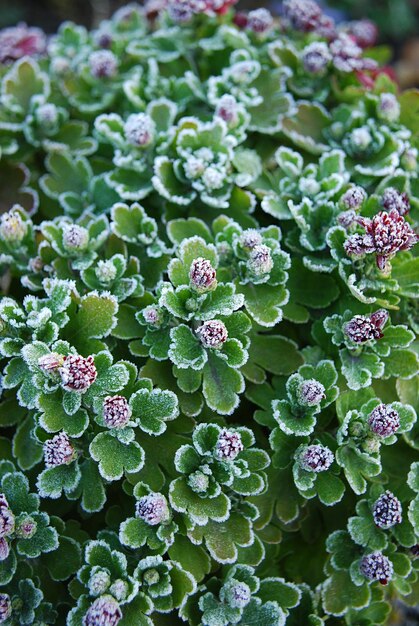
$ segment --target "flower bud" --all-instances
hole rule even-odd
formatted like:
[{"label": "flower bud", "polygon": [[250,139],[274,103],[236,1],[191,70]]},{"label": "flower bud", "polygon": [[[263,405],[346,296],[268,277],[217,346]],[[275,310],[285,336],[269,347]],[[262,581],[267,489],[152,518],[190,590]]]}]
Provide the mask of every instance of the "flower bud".
[{"label": "flower bud", "polygon": [[349,339],[353,342],[359,344],[372,340],[379,340],[384,336],[382,331],[389,317],[388,312],[384,309],[380,309],[369,316],[359,315],[355,315],[344,327],[344,332]]},{"label": "flower bud", "polygon": [[325,397],[325,389],[323,385],[318,381],[314,379],[309,379],[302,382],[297,392],[298,400],[301,405],[311,407],[318,406]]},{"label": "flower bud", "polygon": [[136,504],[136,516],[152,526],[167,522],[171,516],[166,498],[160,493],[151,493],[144,496],[139,499]]},{"label": "flower bud", "polygon": [[205,493],[209,486],[209,478],[207,474],[199,470],[189,475],[188,480],[188,484],[194,492],[199,493]]},{"label": "flower bud", "polygon": [[8,558],[10,551],[10,547],[8,541],[3,537],[1,538],[0,539],[0,562],[5,560]]},{"label": "flower bud", "polygon": [[127,424],[131,416],[131,410],[125,397],[117,395],[115,396],[106,396],[103,403],[103,419],[106,426],[110,428],[122,428]]},{"label": "flower bud", "polygon": [[228,332],[223,322],[219,320],[208,320],[196,330],[196,334],[200,339],[203,345],[208,348],[220,349],[227,340],[228,338]]},{"label": "flower bud", "polygon": [[116,75],[118,67],[118,62],[116,57],[110,50],[99,50],[91,53],[89,60],[89,65],[92,76],[98,79],[106,78],[105,79],[114,77]]},{"label": "flower bud", "polygon": [[326,43],[322,42],[313,42],[304,48],[301,56],[304,68],[308,73],[320,75],[324,73],[332,58]]},{"label": "flower bud", "polygon": [[144,113],[139,113],[130,115],[124,125],[124,131],[126,139],[128,143],[138,148],[145,148],[149,146],[153,143],[155,137],[156,129],[155,123],[150,116]]},{"label": "flower bud", "polygon": [[257,246],[261,245],[263,240],[261,235],[257,229],[252,228],[243,231],[240,237],[239,241],[241,246],[245,249],[249,250],[253,249]]},{"label": "flower bud", "polygon": [[38,125],[46,131],[53,130],[56,126],[59,120],[59,114],[57,106],[51,103],[46,103],[41,105],[36,109],[35,114],[35,118]]},{"label": "flower bud", "polygon": [[247,18],[247,28],[258,34],[266,33],[273,25],[273,19],[272,15],[268,9],[264,8],[259,8],[249,12]]},{"label": "flower bud", "polygon": [[0,623],[4,622],[11,616],[12,612],[12,605],[11,600],[8,594],[2,593],[0,593]]},{"label": "flower bud", "polygon": [[37,531],[37,524],[35,520],[31,516],[26,514],[22,514],[16,521],[16,525],[15,532],[18,537],[25,539],[29,539],[35,535]]},{"label": "flower bud", "polygon": [[85,358],[79,355],[71,355],[65,357],[63,366],[59,370],[61,376],[63,388],[69,391],[73,391],[81,393],[85,392],[95,381],[97,377],[97,371],[94,362],[93,356],[89,356]]},{"label": "flower bud", "polygon": [[0,238],[7,243],[18,244],[22,242],[27,232],[27,225],[18,211],[13,208],[9,212],[2,214],[0,222]]},{"label": "flower bud", "polygon": [[152,326],[158,326],[161,324],[163,317],[162,313],[160,309],[154,305],[149,305],[142,310],[142,315],[146,323]]},{"label": "flower bud", "polygon": [[322,16],[322,12],[318,4],[313,0],[284,0],[283,7],[284,16],[293,28],[305,32],[309,32],[316,29]]},{"label": "flower bud", "polygon": [[216,115],[222,119],[228,124],[233,124],[237,122],[238,112],[238,107],[236,99],[230,94],[224,94],[219,100],[217,104],[216,111]]},{"label": "flower bud", "polygon": [[381,584],[386,585],[393,575],[393,565],[389,559],[380,552],[376,551],[365,556],[361,559],[360,566],[360,571],[366,578],[372,581],[379,581]]},{"label": "flower bud", "polygon": [[63,355],[53,352],[54,353],[47,354],[43,356],[38,359],[38,367],[45,372],[52,372],[56,371],[63,366],[65,357]]},{"label": "flower bud", "polygon": [[62,240],[64,248],[69,252],[80,252],[85,251],[88,245],[89,241],[89,234],[87,230],[83,227],[76,224],[65,224],[63,231]]},{"label": "flower bud", "polygon": [[334,456],[332,452],[328,447],[318,444],[314,444],[305,447],[300,454],[299,459],[300,466],[305,470],[309,472],[313,472],[317,473],[327,471],[334,461]]},{"label": "flower bud", "polygon": [[116,626],[122,618],[122,612],[117,601],[111,595],[105,595],[96,599],[90,607],[83,619],[83,626]]},{"label": "flower bud", "polygon": [[346,209],[351,209],[356,210],[360,208],[367,198],[367,194],[363,188],[359,186],[354,185],[347,190],[339,200]]},{"label": "flower bud", "polygon": [[95,269],[95,273],[98,280],[103,284],[108,285],[114,281],[116,277],[117,273],[116,267],[114,265],[110,260],[99,260]]},{"label": "flower bud", "polygon": [[120,602],[124,601],[127,598],[129,591],[128,583],[122,579],[118,579],[114,582],[113,582],[109,589],[109,593]]},{"label": "flower bud", "polygon": [[234,461],[238,454],[244,450],[244,446],[239,433],[223,429],[219,436],[216,446],[215,453],[218,459],[229,462]]},{"label": "flower bud", "polygon": [[224,585],[220,593],[220,599],[231,607],[234,608],[242,609],[247,606],[251,599],[251,590],[247,584],[233,579]]},{"label": "flower bud", "polygon": [[388,211],[395,210],[402,216],[408,213],[410,209],[410,203],[409,198],[406,192],[400,192],[396,189],[392,187],[388,187],[384,192],[382,198],[382,204],[384,208]]},{"label": "flower bud", "polygon": [[210,166],[203,172],[202,178],[203,182],[207,188],[207,189],[211,190],[215,190],[220,189],[223,187],[225,180],[225,174],[214,167]]},{"label": "flower bud", "polygon": [[43,447],[45,464],[47,468],[50,468],[62,465],[67,465],[73,462],[76,458],[76,452],[68,436],[65,432],[61,432],[45,442]]},{"label": "flower bud", "polygon": [[105,570],[97,570],[92,572],[88,583],[88,587],[90,595],[97,596],[102,596],[109,587],[111,582],[109,573]]},{"label": "flower bud", "polygon": [[217,286],[216,271],[212,266],[210,261],[199,256],[198,258],[194,259],[191,265],[189,275],[191,285],[199,292],[205,292],[213,289]]},{"label": "flower bud", "polygon": [[375,524],[382,529],[388,529],[402,522],[402,508],[401,503],[395,495],[391,491],[387,490],[376,501],[373,506],[373,516]]},{"label": "flower bud", "polygon": [[379,101],[377,108],[377,113],[379,118],[386,122],[390,123],[394,123],[399,119],[400,115],[400,105],[395,95],[391,93],[381,93]]},{"label": "flower bud", "polygon": [[380,404],[372,411],[368,418],[368,423],[372,432],[380,437],[387,437],[393,435],[400,428],[400,418],[398,412],[388,405]]},{"label": "flower bud", "polygon": [[256,246],[251,250],[247,264],[248,268],[253,275],[257,276],[262,276],[269,273],[273,268],[273,262],[270,248],[263,244]]},{"label": "flower bud", "polygon": [[[3,505],[3,503],[0,507],[0,538],[3,538],[13,533],[15,526],[15,517],[12,511],[7,504]],[[0,496],[4,496],[1,493]],[[6,500],[3,501],[7,502]]]}]

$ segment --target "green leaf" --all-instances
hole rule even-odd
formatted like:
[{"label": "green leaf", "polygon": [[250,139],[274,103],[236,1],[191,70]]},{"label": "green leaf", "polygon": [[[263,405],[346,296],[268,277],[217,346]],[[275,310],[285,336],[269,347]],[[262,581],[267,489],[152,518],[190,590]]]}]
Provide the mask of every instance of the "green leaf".
[{"label": "green leaf", "polygon": [[369,585],[365,584],[357,587],[352,581],[348,572],[344,571],[338,571],[333,573],[331,577],[326,580],[322,589],[322,597],[323,609],[327,614],[337,616],[343,616],[351,608],[362,608],[368,606],[371,597]]},{"label": "green leaf", "polygon": [[120,441],[109,433],[104,432],[97,434],[90,445],[89,450],[93,459],[99,463],[99,471],[102,477],[110,481],[119,480],[123,476],[125,472],[131,473],[140,471],[144,464],[144,452],[140,445],[135,441],[125,444]]},{"label": "green leaf", "polygon": [[79,482],[81,475],[77,462],[74,462],[69,465],[62,465],[46,469],[39,474],[37,482],[37,487],[40,495],[44,498],[48,498],[57,499],[61,496],[63,492],[67,494],[75,490]]},{"label": "green leaf", "polygon": [[179,413],[177,395],[171,391],[155,389],[151,391],[147,389],[140,389],[131,396],[129,404],[132,410],[132,418],[136,420],[141,429],[152,435],[161,435],[167,428],[165,422],[175,419]]},{"label": "green leaf", "polygon": [[171,329],[170,334],[171,342],[169,352],[169,357],[176,366],[181,369],[191,368],[197,370],[201,370],[204,366],[208,359],[207,353],[197,337],[195,337],[190,328],[182,324]]},{"label": "green leaf", "polygon": [[78,542],[70,537],[60,536],[58,548],[44,557],[44,561],[53,580],[60,581],[64,581],[77,572],[81,565],[81,548]]},{"label": "green leaf", "polygon": [[245,388],[243,376],[240,372],[230,367],[227,362],[218,357],[213,354],[209,354],[207,363],[205,364],[203,372],[203,394],[209,408],[222,415],[231,415],[239,404],[239,399],[238,394],[242,394]]}]

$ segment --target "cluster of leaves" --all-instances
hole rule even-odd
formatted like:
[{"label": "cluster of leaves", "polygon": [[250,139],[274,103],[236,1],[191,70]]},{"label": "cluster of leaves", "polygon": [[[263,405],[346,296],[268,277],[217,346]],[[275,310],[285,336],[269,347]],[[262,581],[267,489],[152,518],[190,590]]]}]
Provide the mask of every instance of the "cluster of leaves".
[{"label": "cluster of leaves", "polygon": [[396,85],[378,65],[382,50],[368,47],[367,24],[334,25],[311,0],[285,0],[282,20],[275,20],[264,8],[242,15],[227,1],[168,0],[124,7],[92,32],[68,22],[47,42],[42,32],[21,25],[0,35],[0,172],[2,176],[0,234],[1,297],[0,306],[0,428],[0,622],[7,625],[160,626],[185,622],[192,626],[360,624],[374,626],[388,622],[391,598],[414,604],[419,592],[418,333],[419,268],[414,249],[419,209],[417,92],[398,94]]}]

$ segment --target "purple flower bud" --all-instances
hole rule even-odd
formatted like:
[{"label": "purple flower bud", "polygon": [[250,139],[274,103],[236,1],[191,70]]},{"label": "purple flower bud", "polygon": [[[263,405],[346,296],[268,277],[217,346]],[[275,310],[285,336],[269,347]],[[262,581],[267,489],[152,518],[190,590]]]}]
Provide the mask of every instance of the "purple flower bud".
[{"label": "purple flower bud", "polygon": [[273,268],[273,260],[271,255],[271,251],[269,247],[263,244],[254,247],[251,251],[247,262],[247,266],[251,273],[257,276],[262,276],[269,273]]},{"label": "purple flower bud", "polygon": [[0,593],[0,623],[2,623],[6,621],[11,615],[12,611],[12,606],[11,601],[9,595],[4,593]]},{"label": "purple flower bud", "polygon": [[195,13],[192,0],[168,0],[168,13],[171,19],[176,22],[183,23],[188,21],[192,18]]},{"label": "purple flower bud", "polygon": [[111,33],[105,31],[104,32],[100,32],[96,35],[95,41],[98,46],[99,47],[103,49],[108,49],[112,46],[113,40]]},{"label": "purple flower bud", "polygon": [[273,24],[273,19],[272,15],[268,9],[264,8],[259,8],[249,12],[247,22],[247,27],[254,32],[260,34],[265,32],[272,28]]},{"label": "purple flower bud", "polygon": [[354,37],[342,31],[335,40],[330,44],[330,48],[333,58],[333,63],[337,70],[344,72],[349,72],[358,71],[366,69],[375,69],[377,64],[373,59],[363,58],[363,50],[357,43]]},{"label": "purple flower bud", "polygon": [[236,99],[232,96],[228,94],[224,94],[219,100],[217,104],[216,111],[216,115],[222,119],[228,124],[232,124],[236,123],[238,115],[238,107]]},{"label": "purple flower bud", "polygon": [[104,570],[93,571],[90,577],[88,584],[89,594],[95,596],[101,596],[109,588],[111,580],[108,571]]},{"label": "purple flower bud", "polygon": [[131,416],[131,410],[125,397],[118,395],[105,397],[103,404],[103,419],[106,426],[110,428],[122,428],[127,424]]},{"label": "purple flower bud", "polygon": [[[15,526],[15,518],[13,513],[6,503],[6,505],[0,505],[0,538],[4,538],[14,532]],[[4,494],[0,494],[2,496]]]},{"label": "purple flower bud", "polygon": [[332,452],[328,447],[318,444],[315,444],[304,447],[298,458],[301,467],[306,471],[318,473],[328,470],[334,461],[334,456]]},{"label": "purple flower bud", "polygon": [[228,332],[223,322],[219,320],[208,320],[196,330],[196,333],[205,347],[216,349],[220,349],[227,340],[228,338]]},{"label": "purple flower bud", "polygon": [[25,56],[32,56],[36,57],[42,54],[46,48],[46,36],[44,32],[38,28],[28,27],[24,22],[17,25],[0,30],[0,63],[5,64],[10,63]]},{"label": "purple flower bud", "polygon": [[149,305],[142,310],[142,315],[146,323],[152,326],[159,326],[162,321],[162,314],[160,310],[154,305]]},{"label": "purple flower bud", "polygon": [[382,338],[383,334],[382,330],[387,321],[389,316],[387,310],[381,309],[368,316],[360,315],[356,315],[344,326],[344,331],[348,338],[355,343],[363,343],[372,340],[378,340]]},{"label": "purple flower bud", "polygon": [[191,265],[189,275],[192,286],[196,288],[197,291],[202,292],[208,291],[215,288],[217,283],[216,276],[216,271],[212,266],[210,261],[201,257],[194,259]]},{"label": "purple flower bud", "polygon": [[345,25],[345,30],[354,37],[357,44],[362,48],[367,48],[375,45],[378,35],[378,30],[376,25],[371,21],[367,19],[358,20],[352,21]]},{"label": "purple flower bud", "polygon": [[144,496],[139,499],[136,504],[136,516],[152,526],[167,522],[171,516],[166,498],[160,493],[151,493]]},{"label": "purple flower bud", "polygon": [[89,356],[85,358],[79,355],[71,355],[65,357],[63,366],[59,370],[61,376],[63,388],[69,391],[73,391],[81,393],[85,392],[95,381],[97,377],[97,371],[94,362],[93,356]]},{"label": "purple flower bud", "polygon": [[373,516],[375,524],[380,528],[384,529],[388,529],[402,522],[402,508],[400,500],[390,491],[386,490],[376,501],[373,506]]},{"label": "purple flower bud", "polygon": [[65,432],[61,432],[53,437],[52,439],[45,441],[43,449],[46,468],[50,468],[62,465],[67,465],[74,461],[76,457],[76,452],[68,436]]},{"label": "purple flower bud", "polygon": [[239,433],[223,429],[219,436],[216,446],[216,455],[220,460],[227,461],[234,461],[238,454],[243,451],[244,447]]},{"label": "purple flower bud", "polygon": [[38,359],[38,367],[42,370],[46,372],[51,372],[56,371],[63,366],[64,362],[64,356],[53,352],[54,353],[47,354],[43,356]]},{"label": "purple flower bud", "polygon": [[124,128],[125,137],[130,144],[138,148],[147,148],[154,140],[156,131],[156,127],[154,122],[150,116],[144,113],[139,113],[130,115],[125,123]]},{"label": "purple flower bud", "polygon": [[2,214],[0,222],[0,238],[7,243],[17,244],[21,243],[27,232],[27,225],[18,211],[13,208],[9,212]]},{"label": "purple flower bud", "polygon": [[9,557],[10,549],[9,544],[5,538],[0,538],[0,562],[5,560]]},{"label": "purple flower bud", "polygon": [[397,411],[389,406],[384,404],[380,404],[372,411],[368,418],[368,423],[372,432],[381,437],[387,437],[393,435],[400,428],[400,419]]},{"label": "purple flower bud", "polygon": [[388,187],[384,192],[382,198],[382,204],[384,208],[388,211],[395,210],[402,216],[408,213],[410,209],[410,203],[409,198],[406,192],[400,192],[396,189],[392,187]]},{"label": "purple flower bud", "polygon": [[242,609],[247,606],[251,599],[251,591],[249,586],[245,583],[233,579],[223,586],[220,593],[220,599],[231,607]]},{"label": "purple flower bud", "polygon": [[359,209],[367,198],[367,194],[363,188],[359,186],[354,185],[347,190],[339,200],[346,209],[351,209],[355,210]]},{"label": "purple flower bud", "polygon": [[366,578],[372,581],[379,581],[381,584],[386,585],[393,575],[393,565],[389,559],[380,552],[377,551],[364,556],[361,560],[360,565],[360,571]]},{"label": "purple flower bud", "polygon": [[45,103],[38,107],[35,112],[35,117],[38,124],[40,126],[46,131],[54,129],[58,122],[59,118],[58,108],[54,104],[50,103]]},{"label": "purple flower bud", "polygon": [[113,582],[109,589],[110,594],[120,602],[121,602],[127,598],[129,591],[129,587],[126,581],[121,579],[117,579],[117,580]]},{"label": "purple flower bud", "polygon": [[194,492],[199,493],[205,493],[209,486],[209,476],[203,471],[198,470],[192,473],[188,477],[188,484]]},{"label": "purple flower bud", "polygon": [[351,209],[344,211],[338,215],[337,219],[338,223],[346,229],[355,224],[356,222],[357,215],[355,211]]},{"label": "purple flower bud", "polygon": [[299,403],[304,406],[307,406],[311,407],[319,405],[325,397],[325,389],[323,385],[318,381],[314,379],[309,379],[302,382],[298,390],[297,394]]},{"label": "purple flower bud", "polygon": [[381,93],[377,109],[378,117],[384,121],[390,123],[396,122],[400,116],[400,105],[395,95],[391,93]]},{"label": "purple flower bud", "polygon": [[114,77],[116,75],[118,67],[118,62],[116,57],[110,50],[99,50],[91,53],[89,60],[89,65],[92,76],[99,79],[105,78],[106,79]]},{"label": "purple flower bud", "polygon": [[96,599],[90,607],[83,619],[83,626],[116,626],[122,618],[122,612],[117,601],[111,595],[105,595]]},{"label": "purple flower bud", "polygon": [[388,213],[384,211],[380,212],[371,219],[367,218],[359,217],[358,222],[366,231],[367,239],[359,235],[353,235],[343,244],[348,255],[359,256],[373,252],[376,254],[377,265],[379,269],[384,270],[387,262],[399,251],[411,249],[418,242],[418,237],[411,227],[397,210],[391,209]]},{"label": "purple flower bud", "polygon": [[323,74],[325,71],[332,58],[326,43],[322,42],[313,42],[304,48],[302,52],[302,61],[306,71],[313,74]]},{"label": "purple flower bud", "polygon": [[16,522],[16,527],[15,531],[17,536],[24,539],[29,539],[34,536],[37,530],[37,524],[35,520],[29,515],[23,514]]},{"label": "purple flower bud", "polygon": [[285,0],[283,4],[283,10],[285,18],[293,28],[306,32],[312,31],[316,29],[322,16],[322,12],[318,4],[312,0]]},{"label": "purple flower bud", "polygon": [[257,246],[261,245],[263,240],[261,234],[255,229],[250,229],[244,230],[240,236],[239,242],[242,247],[249,250],[253,249]]},{"label": "purple flower bud", "polygon": [[65,249],[70,252],[79,252],[83,251],[87,248],[89,241],[89,233],[85,228],[80,226],[76,224],[66,224],[63,230],[62,241]]}]

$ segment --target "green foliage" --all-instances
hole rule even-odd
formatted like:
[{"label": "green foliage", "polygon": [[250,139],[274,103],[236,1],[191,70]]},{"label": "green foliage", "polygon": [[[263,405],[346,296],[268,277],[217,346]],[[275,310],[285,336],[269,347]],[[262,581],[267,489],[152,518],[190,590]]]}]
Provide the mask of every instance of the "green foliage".
[{"label": "green foliage", "polygon": [[0,359],[0,621],[7,626],[57,624],[72,626],[162,626],[184,622],[194,626],[303,626],[388,624],[393,600],[416,604],[418,592],[419,499],[418,352],[418,259],[414,251],[419,210],[417,92],[397,94],[396,85],[375,64],[384,51],[367,47],[358,24],[334,25],[321,12],[307,22],[305,0],[286,3],[283,17],[272,20],[264,9],[237,15],[232,1],[195,3],[170,0],[165,7],[129,5],[90,32],[67,21],[47,43],[42,32],[22,25],[0,36],[0,201]]}]

